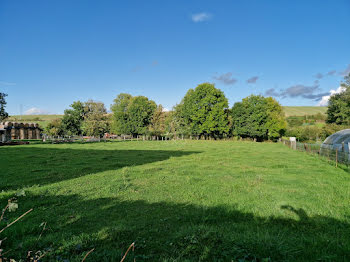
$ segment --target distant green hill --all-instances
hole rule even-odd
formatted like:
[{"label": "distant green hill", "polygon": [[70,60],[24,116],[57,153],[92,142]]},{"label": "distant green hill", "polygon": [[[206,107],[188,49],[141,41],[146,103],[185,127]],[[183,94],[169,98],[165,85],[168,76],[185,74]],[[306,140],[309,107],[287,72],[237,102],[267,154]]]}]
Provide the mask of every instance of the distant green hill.
[{"label": "distant green hill", "polygon": [[6,121],[20,122],[27,123],[38,123],[41,128],[45,128],[49,122],[55,119],[58,119],[63,117],[63,115],[12,115],[14,116],[10,116]]},{"label": "distant green hill", "polygon": [[314,115],[318,113],[325,114],[326,114],[327,108],[328,107],[312,106],[283,106],[283,107],[286,117],[291,116],[295,116]]}]

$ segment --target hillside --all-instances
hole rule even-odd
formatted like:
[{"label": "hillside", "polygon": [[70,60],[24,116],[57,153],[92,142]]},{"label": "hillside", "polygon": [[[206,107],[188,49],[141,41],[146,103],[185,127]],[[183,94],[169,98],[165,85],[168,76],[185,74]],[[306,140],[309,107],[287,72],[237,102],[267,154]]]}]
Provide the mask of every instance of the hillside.
[{"label": "hillside", "polygon": [[325,114],[326,114],[327,108],[328,107],[312,106],[283,106],[283,107],[286,117],[291,116],[295,116],[314,115],[318,113]]}]

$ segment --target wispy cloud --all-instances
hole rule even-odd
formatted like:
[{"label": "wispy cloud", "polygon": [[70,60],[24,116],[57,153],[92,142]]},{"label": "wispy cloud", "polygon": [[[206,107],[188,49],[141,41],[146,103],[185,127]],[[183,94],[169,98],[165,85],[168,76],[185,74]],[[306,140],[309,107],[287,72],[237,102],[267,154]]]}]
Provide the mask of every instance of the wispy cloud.
[{"label": "wispy cloud", "polygon": [[265,94],[266,96],[270,96],[279,97],[280,95],[280,93],[279,92],[274,89],[276,88],[271,88],[267,90],[266,90]]},{"label": "wispy cloud", "polygon": [[255,76],[250,78],[245,82],[250,83],[256,83],[256,81],[260,78],[257,76]]},{"label": "wispy cloud", "polygon": [[329,92],[325,92],[321,93],[313,94],[303,95],[303,98],[310,99],[310,100],[319,101],[323,97],[329,94]]},{"label": "wispy cloud", "polygon": [[213,16],[209,13],[204,12],[200,13],[197,13],[192,15],[191,17],[192,21],[196,23],[198,22],[202,22],[210,20],[212,17]]},{"label": "wispy cloud", "polygon": [[342,76],[347,76],[350,72],[350,64],[344,69],[344,71],[338,73]]},{"label": "wispy cloud", "polygon": [[323,78],[323,74],[321,73],[317,73],[314,77],[318,79],[322,79]]},{"label": "wispy cloud", "polygon": [[328,72],[327,75],[330,76],[335,75],[336,74],[336,70],[332,70]]},{"label": "wispy cloud", "polygon": [[339,87],[335,90],[330,90],[326,95],[321,97],[320,99],[322,99],[318,102],[318,106],[327,106],[329,101],[330,97],[336,94],[338,94],[343,92],[347,89],[346,88],[341,86]]},{"label": "wispy cloud", "polygon": [[304,97],[312,94],[316,91],[318,90],[319,86],[317,85],[310,86],[306,86],[301,84],[299,84],[290,87],[284,90],[281,94],[282,97],[292,97],[290,98],[299,97]]},{"label": "wispy cloud", "polygon": [[0,86],[12,86],[16,85],[16,83],[3,81],[0,81]]},{"label": "wispy cloud", "polygon": [[140,71],[144,68],[140,66],[135,66],[135,67],[131,69],[131,72],[135,73]]},{"label": "wispy cloud", "polygon": [[32,108],[31,108],[25,111],[24,114],[27,115],[35,115],[48,114],[48,111],[34,107]]},{"label": "wispy cloud", "polygon": [[231,85],[236,83],[237,81],[238,80],[232,77],[233,74],[230,72],[217,76],[213,76],[213,78],[225,84],[226,85]]},{"label": "wispy cloud", "polygon": [[285,98],[289,97],[290,98],[297,98],[299,97],[318,101],[320,99],[324,96],[330,93],[328,92],[318,93],[316,92],[320,90],[319,87],[318,80],[315,80],[315,81],[314,85],[310,86],[303,85],[301,84],[295,85],[283,90],[283,89],[279,91],[273,88],[266,90],[265,95],[278,97]]}]

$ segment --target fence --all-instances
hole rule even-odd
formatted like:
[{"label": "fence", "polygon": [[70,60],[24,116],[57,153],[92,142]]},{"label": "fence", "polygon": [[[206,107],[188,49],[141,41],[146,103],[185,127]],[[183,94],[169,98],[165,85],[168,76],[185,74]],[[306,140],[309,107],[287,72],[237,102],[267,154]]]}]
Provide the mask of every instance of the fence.
[{"label": "fence", "polygon": [[150,140],[155,141],[153,140],[159,141],[172,140],[172,138],[165,136],[138,136],[134,137],[130,135],[111,135],[102,137],[84,136],[53,136],[43,135],[42,140],[44,142],[56,144],[59,143],[66,143],[79,142],[83,143],[88,142],[96,142],[119,141],[143,141]]},{"label": "fence", "polygon": [[[58,143],[81,142],[96,142],[119,141],[157,141],[180,140],[235,140],[235,138],[231,137],[213,138],[209,136],[205,136],[179,135],[162,135],[158,136],[154,135],[139,135],[135,136],[129,135],[111,135],[109,134],[102,137],[76,136],[49,136],[45,134],[42,137],[44,142]],[[251,138],[249,141],[253,141]],[[240,139],[243,141],[244,139]]]},{"label": "fence", "polygon": [[97,137],[98,138],[94,137],[78,136],[53,136],[43,135],[42,140],[43,142],[54,143],[52,144],[63,143],[82,142],[101,142],[102,140],[101,138]]},{"label": "fence", "polygon": [[338,164],[343,164],[347,166],[348,168],[350,165],[350,152],[346,150],[345,145],[340,148],[334,148],[323,146],[320,144],[304,143],[282,139],[282,144],[286,145],[292,149],[305,152],[323,157],[329,160],[334,161],[335,165],[338,166]]}]

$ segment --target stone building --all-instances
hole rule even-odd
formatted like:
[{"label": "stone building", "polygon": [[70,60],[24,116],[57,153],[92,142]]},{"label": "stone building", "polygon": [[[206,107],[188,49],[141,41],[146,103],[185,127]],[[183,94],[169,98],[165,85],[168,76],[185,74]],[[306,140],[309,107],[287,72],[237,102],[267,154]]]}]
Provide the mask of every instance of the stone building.
[{"label": "stone building", "polygon": [[41,133],[42,129],[40,129],[39,125],[35,123],[27,123],[7,122],[0,122],[0,142],[4,143],[5,142],[11,141],[11,139],[40,139],[41,137]]}]

